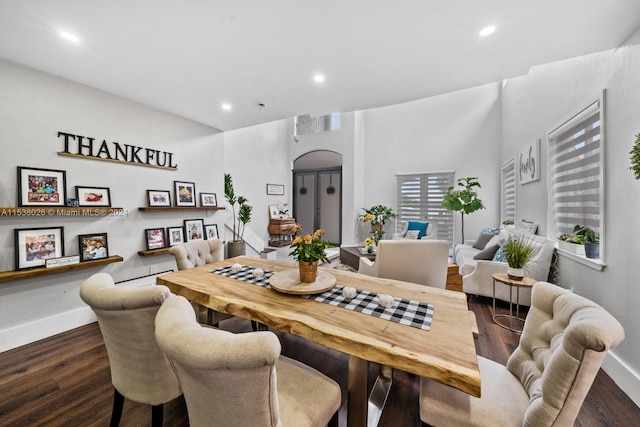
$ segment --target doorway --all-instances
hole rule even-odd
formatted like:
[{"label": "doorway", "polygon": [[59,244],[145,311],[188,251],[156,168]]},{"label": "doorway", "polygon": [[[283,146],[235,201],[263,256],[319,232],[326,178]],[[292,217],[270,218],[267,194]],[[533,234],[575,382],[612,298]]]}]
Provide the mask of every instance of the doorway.
[{"label": "doorway", "polygon": [[335,246],[340,246],[342,226],[341,222],[342,214],[342,158],[340,154],[328,151],[317,151],[303,155],[294,162],[293,179],[293,214],[298,224],[302,226],[303,233],[311,233],[320,228],[325,231],[324,239]]}]

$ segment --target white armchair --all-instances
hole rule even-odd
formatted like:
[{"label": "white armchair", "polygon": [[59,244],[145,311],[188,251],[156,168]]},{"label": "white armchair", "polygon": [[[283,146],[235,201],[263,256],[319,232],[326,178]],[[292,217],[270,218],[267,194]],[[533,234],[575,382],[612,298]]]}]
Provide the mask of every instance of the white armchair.
[{"label": "white armchair", "polygon": [[358,272],[364,274],[377,277],[399,280],[445,289],[446,285],[449,245],[448,241],[438,240],[383,240],[379,242],[375,263],[364,257],[360,258]]},{"label": "white armchair", "polygon": [[[426,232],[425,236],[421,237],[421,239],[426,240],[437,240],[437,222],[430,221],[425,223],[427,224]],[[393,233],[392,239],[394,240],[405,239],[405,237],[409,227],[409,223],[408,221],[404,224],[404,228],[398,233]],[[420,222],[414,221],[423,225],[425,222]]]}]

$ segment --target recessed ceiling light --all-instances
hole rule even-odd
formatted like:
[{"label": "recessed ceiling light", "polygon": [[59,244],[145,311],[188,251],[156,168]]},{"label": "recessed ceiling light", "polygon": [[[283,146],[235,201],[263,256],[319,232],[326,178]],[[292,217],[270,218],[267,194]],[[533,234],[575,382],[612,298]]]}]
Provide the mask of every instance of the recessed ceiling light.
[{"label": "recessed ceiling light", "polygon": [[67,40],[77,43],[81,40],[75,35],[71,33],[65,31],[61,31],[60,34],[60,36]]},{"label": "recessed ceiling light", "polygon": [[319,83],[324,81],[325,79],[326,78],[322,75],[319,74],[314,76],[314,81]]},{"label": "recessed ceiling light", "polygon": [[221,108],[224,110],[231,110],[232,108],[231,104],[225,103],[221,105]]},{"label": "recessed ceiling light", "polygon": [[493,33],[496,29],[496,27],[491,25],[492,26],[488,26],[482,29],[479,34],[481,36],[487,36]]}]

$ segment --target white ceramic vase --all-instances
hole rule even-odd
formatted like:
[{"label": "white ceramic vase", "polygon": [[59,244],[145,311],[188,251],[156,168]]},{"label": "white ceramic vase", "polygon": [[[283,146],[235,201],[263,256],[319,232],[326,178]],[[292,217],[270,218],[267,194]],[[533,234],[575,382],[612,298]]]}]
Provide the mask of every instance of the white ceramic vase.
[{"label": "white ceramic vase", "polygon": [[524,277],[524,272],[522,268],[516,268],[508,267],[507,270],[507,274],[510,279],[518,280],[522,280]]}]

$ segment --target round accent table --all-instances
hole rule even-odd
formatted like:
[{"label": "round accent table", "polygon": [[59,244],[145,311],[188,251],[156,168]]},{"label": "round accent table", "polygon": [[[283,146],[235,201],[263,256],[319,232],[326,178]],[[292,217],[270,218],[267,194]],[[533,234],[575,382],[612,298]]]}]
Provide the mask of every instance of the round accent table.
[{"label": "round accent table", "polygon": [[[511,279],[506,273],[492,273],[493,285],[493,311],[492,318],[495,323],[504,328],[517,333],[522,333],[525,319],[520,318],[519,313],[519,291],[521,287],[533,287],[537,280],[525,276],[522,280]],[[509,286],[509,314],[496,314],[495,299],[495,289],[496,281],[505,284]],[[513,312],[512,291],[515,287],[516,291],[516,299],[515,303],[516,307],[516,313],[514,317]],[[502,322],[506,320],[508,324]],[[518,326],[513,326],[515,322]]]}]

